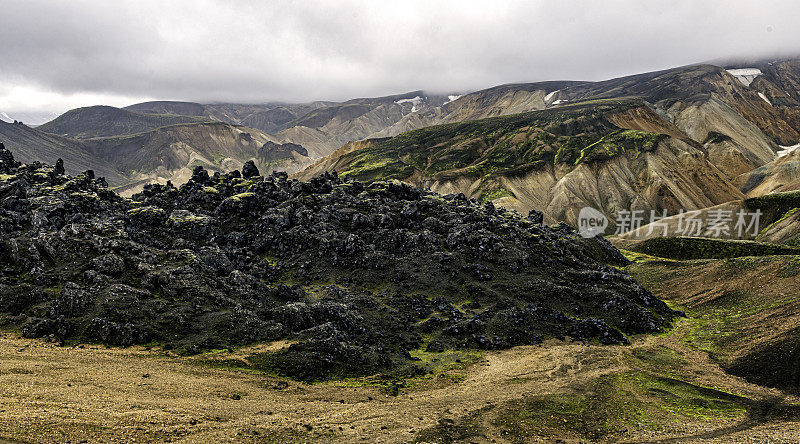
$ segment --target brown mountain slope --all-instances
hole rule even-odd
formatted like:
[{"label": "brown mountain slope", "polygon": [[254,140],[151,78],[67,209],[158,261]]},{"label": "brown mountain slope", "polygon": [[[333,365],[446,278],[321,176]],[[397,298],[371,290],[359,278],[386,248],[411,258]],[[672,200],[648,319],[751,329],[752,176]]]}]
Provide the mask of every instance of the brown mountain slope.
[{"label": "brown mountain slope", "polygon": [[143,114],[109,106],[92,106],[72,110],[65,113],[53,120],[37,127],[37,130],[72,138],[81,139],[96,137],[108,137],[145,132],[163,126],[197,122],[207,120],[199,117],[193,117],[174,115]]},{"label": "brown mountain slope", "polygon": [[274,133],[286,128],[289,123],[316,109],[332,105],[332,102],[315,102],[304,104],[284,104],[280,103],[250,104],[219,103],[213,104],[202,104],[190,102],[166,101],[153,101],[135,104],[124,108],[126,110],[147,114],[189,116],[201,117],[236,125],[243,125],[261,130],[270,133]]},{"label": "brown mountain slope", "polygon": [[311,162],[302,146],[278,144],[273,137],[255,129],[217,122],[211,123],[166,126],[146,133],[122,137],[88,139],[86,143],[94,155],[116,166],[132,178],[132,183],[119,190],[126,194],[134,193],[147,183],[154,182],[165,183],[170,180],[177,185],[187,181],[194,167],[201,165],[210,170],[223,172],[238,169],[248,160],[253,160],[262,173],[278,170],[294,171]]},{"label": "brown mountain slope", "polygon": [[105,177],[112,186],[121,185],[129,181],[129,178],[110,162],[94,155],[86,144],[75,140],[43,132],[25,125],[0,122],[0,140],[14,155],[16,159],[25,163],[40,161],[54,164],[58,158],[63,158],[68,174],[77,174],[89,169],[93,170],[98,177]]},{"label": "brown mountain slope", "polygon": [[409,132],[390,139],[368,141],[348,145],[296,176],[305,180],[327,170],[365,180],[380,177],[398,178],[443,193],[462,193],[473,198],[489,200],[524,213],[532,209],[543,210],[547,221],[576,221],[578,212],[583,206],[592,206],[612,215],[622,209],[695,209],[743,198],[742,194],[721,170],[708,161],[702,147],[642,103],[635,101],[605,101],[456,124],[442,125]]},{"label": "brown mountain slope", "polygon": [[800,189],[800,151],[795,149],[789,153],[751,171],[744,173],[737,178],[736,182],[740,185],[743,192],[747,193],[748,196],[757,196],[771,193],[796,190]]}]

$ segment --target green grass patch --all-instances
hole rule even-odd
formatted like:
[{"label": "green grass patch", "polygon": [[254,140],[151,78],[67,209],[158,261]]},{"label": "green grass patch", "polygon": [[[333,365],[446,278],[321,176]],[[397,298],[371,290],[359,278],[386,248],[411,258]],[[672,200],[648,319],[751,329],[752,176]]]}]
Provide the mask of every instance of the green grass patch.
[{"label": "green grass patch", "polygon": [[516,174],[543,166],[548,163],[565,163],[573,165],[603,161],[628,152],[642,153],[653,149],[659,141],[668,136],[636,130],[623,130],[612,124],[606,116],[642,104],[637,100],[596,102],[484,119],[433,126],[407,132],[379,142],[370,147],[346,154],[339,160],[346,166],[340,175],[354,177],[364,181],[383,179],[407,179],[415,170],[430,176],[442,173],[467,175],[482,178],[503,174]]},{"label": "green grass patch", "polygon": [[664,258],[680,260],[703,259],[720,259],[751,256],[784,255],[795,255],[800,254],[800,248],[765,243],[753,241],[716,239],[688,237],[657,237],[642,241],[631,248],[633,252]]},{"label": "green grass patch", "polygon": [[597,440],[607,440],[619,435],[621,430],[642,429],[657,431],[673,427],[689,420],[713,423],[722,418],[735,418],[743,416],[747,410],[741,399],[733,395],[645,372],[634,371],[600,377],[575,393],[557,394],[536,396],[514,404],[494,420],[494,425],[506,431],[512,440],[521,442],[536,438],[563,438]]}]

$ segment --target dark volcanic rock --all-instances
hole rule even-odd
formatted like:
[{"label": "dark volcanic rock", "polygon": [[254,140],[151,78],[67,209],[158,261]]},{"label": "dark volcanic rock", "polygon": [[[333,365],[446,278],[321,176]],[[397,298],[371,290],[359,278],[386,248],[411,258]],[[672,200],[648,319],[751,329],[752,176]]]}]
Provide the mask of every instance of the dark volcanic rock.
[{"label": "dark volcanic rock", "polygon": [[302,156],[308,156],[308,151],[303,146],[292,143],[288,143],[278,144],[274,142],[268,141],[259,149],[259,157],[268,162],[273,161],[292,158],[294,152]]},{"label": "dark volcanic rock", "polygon": [[260,175],[259,171],[255,164],[253,160],[248,160],[244,165],[242,169],[242,177],[246,178],[250,178],[255,177]]},{"label": "dark volcanic rock", "polygon": [[438,351],[454,348],[504,348],[563,336],[606,343],[626,343],[626,334],[659,331],[675,314],[625,273],[611,266],[626,263],[618,251],[603,239],[584,239],[567,227],[547,228],[536,214],[526,218],[492,205],[481,206],[460,195],[440,196],[396,181],[364,184],[327,174],[302,184],[279,172],[263,178],[251,170],[211,176],[201,168],[196,168],[190,181],[178,189],[169,185],[149,185],[131,200],[121,198],[87,172],[73,178],[43,164],[18,165],[8,151],[0,148],[0,323],[22,327],[23,334],[125,345],[154,341],[189,352],[276,340],[293,340],[291,347],[255,359],[261,365],[298,378],[317,379],[334,374],[358,374],[416,367],[408,352],[415,349]]},{"label": "dark volcanic rock", "polygon": [[0,143],[0,172],[7,173],[13,170],[18,166],[18,162],[15,161],[12,154],[9,150],[5,148],[4,144]]}]

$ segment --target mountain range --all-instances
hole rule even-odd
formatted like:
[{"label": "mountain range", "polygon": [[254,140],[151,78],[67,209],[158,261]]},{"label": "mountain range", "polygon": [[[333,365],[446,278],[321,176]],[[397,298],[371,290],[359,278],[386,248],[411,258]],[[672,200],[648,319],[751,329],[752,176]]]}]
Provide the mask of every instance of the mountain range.
[{"label": "mountain range", "polygon": [[95,106],[70,111],[36,128],[0,122],[0,137],[19,159],[53,162],[59,156],[75,169],[94,169],[122,193],[134,193],[150,182],[183,184],[197,165],[222,172],[238,169],[250,159],[264,172],[279,170],[307,179],[326,170],[364,180],[395,178],[444,193],[462,193],[471,198],[490,200],[521,212],[542,208],[546,220],[575,222],[580,208],[590,205],[610,216],[622,210],[695,210],[770,192],[794,190],[800,182],[792,149],[800,140],[800,59],[751,62],[746,66],[695,65],[595,82],[557,81],[504,85],[465,94],[434,95],[419,90],[399,95],[334,102],[246,104],[207,104],[165,101],[140,103],[123,108]]},{"label": "mountain range", "polygon": [[[0,439],[59,441],[118,441],[120,436],[216,442],[220,440],[448,442],[593,442],[798,441],[800,284],[800,59],[692,65],[596,82],[559,81],[503,85],[475,92],[436,95],[421,91],[341,102],[244,104],[148,102],[121,108],[95,106],[73,110],[34,128],[19,122],[0,122],[0,328],[0,342],[7,351],[0,363],[8,421],[0,421]],[[625,212],[645,215],[640,228],[616,235],[587,237],[579,230],[585,206],[610,219],[609,234],[624,227],[617,217]],[[688,232],[687,218],[705,221],[745,214],[760,218],[759,226]],[[28,390],[33,379],[49,396]],[[41,426],[44,408],[53,418]]]}]

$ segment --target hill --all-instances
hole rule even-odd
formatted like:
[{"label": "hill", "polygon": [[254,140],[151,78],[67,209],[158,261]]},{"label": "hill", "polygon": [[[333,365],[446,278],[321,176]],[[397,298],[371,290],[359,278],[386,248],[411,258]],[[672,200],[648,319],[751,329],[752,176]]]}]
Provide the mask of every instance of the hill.
[{"label": "hill", "polygon": [[196,122],[203,119],[184,116],[147,114],[141,114],[118,108],[107,106],[90,106],[69,111],[53,120],[37,127],[38,130],[71,138],[82,139],[97,137],[105,137],[146,132],[159,127],[184,123]]},{"label": "hill", "polygon": [[116,166],[131,178],[130,182],[118,190],[128,195],[140,190],[146,184],[156,182],[164,184],[169,180],[178,185],[187,181],[196,166],[202,166],[214,172],[227,172],[240,169],[247,161],[252,160],[263,171],[281,170],[293,172],[311,163],[306,150],[300,145],[276,143],[273,137],[255,129],[218,122],[207,122],[176,125],[161,127],[145,133],[116,137],[87,139],[85,143],[93,155]]},{"label": "hill", "polygon": [[355,149],[346,147],[297,175],[301,180],[328,170],[363,180],[399,179],[444,193],[463,193],[469,197],[484,201],[490,200],[525,213],[533,209],[543,209],[547,221],[575,221],[579,210],[585,206],[592,206],[612,214],[635,203],[643,208],[666,208],[677,212],[677,208],[700,208],[743,197],[722,172],[705,158],[703,146],[695,142],[640,101],[626,100],[597,101],[502,117],[430,127],[405,133],[393,138],[355,144]]},{"label": "hill", "polygon": [[0,122],[0,141],[21,161],[28,163],[38,161],[53,164],[60,158],[64,160],[68,172],[73,175],[86,170],[94,170],[97,176],[105,177],[111,185],[117,186],[128,182],[129,178],[114,165],[94,155],[89,147],[83,142],[43,132],[25,125]]},{"label": "hill", "polygon": [[[588,205],[601,210],[613,221],[620,211],[635,210],[676,212],[706,208],[758,194],[759,190],[792,189],[800,181],[788,166],[794,159],[794,155],[775,160],[780,144],[793,143],[799,138],[793,118],[797,108],[792,99],[778,100],[777,89],[792,88],[800,73],[797,61],[770,62],[750,80],[737,77],[741,71],[710,65],[697,65],[597,82],[571,82],[510,85],[467,95],[427,115],[433,118],[427,122],[449,119],[440,110],[447,108],[451,115],[480,115],[465,113],[467,102],[484,104],[475,108],[498,114],[520,108],[495,106],[514,102],[508,98],[519,97],[520,106],[541,110],[514,116],[438,126],[403,133],[388,140],[384,138],[346,145],[296,177],[301,178],[331,170],[365,180],[396,178],[445,193],[463,193],[469,197],[491,201],[522,212],[544,208],[546,220],[576,222],[578,209]],[[774,102],[759,89],[773,91]]]},{"label": "hill", "polygon": [[204,104],[189,102],[163,101],[151,101],[128,106],[123,109],[139,113],[188,116],[199,117],[228,123],[236,125],[242,125],[254,128],[270,133],[276,133],[287,128],[288,124],[318,108],[324,107],[334,104],[330,102],[315,102],[304,104],[271,103],[261,104],[244,104],[226,103]]}]

